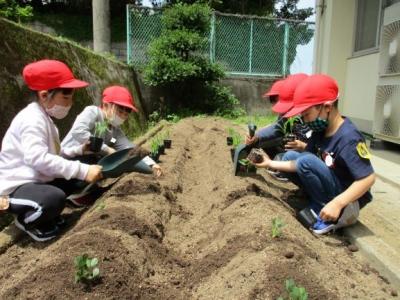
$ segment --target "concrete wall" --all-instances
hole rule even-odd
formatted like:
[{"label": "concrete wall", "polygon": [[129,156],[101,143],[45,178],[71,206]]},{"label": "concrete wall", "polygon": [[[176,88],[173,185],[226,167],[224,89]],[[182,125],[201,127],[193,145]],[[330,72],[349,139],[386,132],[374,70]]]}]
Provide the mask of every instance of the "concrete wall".
[{"label": "concrete wall", "polygon": [[347,63],[347,59],[352,56],[354,28],[355,24],[354,20],[355,16],[355,0],[328,0],[322,1],[318,1],[320,5],[325,4],[322,15],[317,16],[318,26],[318,40],[314,55],[316,56],[314,69],[316,73],[325,73],[335,78],[338,83],[341,96],[340,108],[345,106],[346,101],[351,101],[343,97],[346,91]]},{"label": "concrete wall", "polygon": [[271,107],[269,101],[261,97],[270,87],[274,81],[279,78],[244,78],[233,77],[222,80],[222,84],[231,88],[233,93],[239,100],[248,114],[253,115],[265,115],[271,111]]},{"label": "concrete wall", "polygon": [[374,113],[376,93],[376,89],[378,82],[379,53],[356,57],[347,59],[346,91],[344,95],[343,113],[348,116],[355,122],[359,129],[365,132],[372,133],[373,127]]},{"label": "concrete wall", "polygon": [[[120,42],[118,43],[114,42],[112,43],[111,44],[111,53],[118,59],[124,62],[128,61],[127,60],[127,47],[126,42]],[[38,31],[56,36],[57,36],[57,33],[53,28],[46,25],[38,21],[34,21],[34,22],[29,23],[26,25],[33,29]],[[94,41],[90,40],[88,41],[84,41],[78,43],[83,46],[88,48],[93,49],[93,42]]]}]

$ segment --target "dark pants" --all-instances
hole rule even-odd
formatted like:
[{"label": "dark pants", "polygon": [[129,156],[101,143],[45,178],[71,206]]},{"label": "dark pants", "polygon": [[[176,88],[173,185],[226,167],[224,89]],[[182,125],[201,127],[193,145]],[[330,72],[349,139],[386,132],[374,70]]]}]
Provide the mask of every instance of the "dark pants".
[{"label": "dark pants", "polygon": [[66,179],[62,183],[60,179],[58,183],[28,183],[19,187],[9,196],[10,200],[10,206],[8,210],[9,212],[18,216],[20,222],[23,222],[28,229],[30,228],[48,225],[49,226],[53,226],[56,218],[60,215],[65,206],[66,194],[63,189],[55,185],[58,184],[64,187],[67,192],[68,186]]},{"label": "dark pants", "polygon": [[334,172],[320,159],[314,154],[306,152],[301,153],[294,151],[288,151],[283,156],[282,160],[287,161],[296,161],[296,173],[285,173],[286,176],[294,183],[303,189],[310,198],[310,207],[318,214],[323,207],[339,194],[343,192],[343,188]]}]

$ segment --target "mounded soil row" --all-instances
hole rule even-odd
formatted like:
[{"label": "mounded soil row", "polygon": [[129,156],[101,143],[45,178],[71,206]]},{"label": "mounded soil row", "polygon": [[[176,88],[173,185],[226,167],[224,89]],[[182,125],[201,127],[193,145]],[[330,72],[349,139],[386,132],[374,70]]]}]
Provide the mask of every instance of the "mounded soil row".
[{"label": "mounded soil row", "polygon": [[[265,170],[259,170],[255,177],[234,177],[229,149],[226,145],[226,129],[234,126],[227,121],[217,118],[198,118],[185,119],[170,128],[173,145],[160,159],[165,175],[157,180],[153,176],[134,173],[123,176],[88,210],[66,209],[64,214],[70,226],[56,241],[45,243],[34,243],[26,236],[0,256],[0,299],[274,299],[285,294],[285,279],[292,278],[297,284],[305,287],[311,299],[390,299],[391,285],[357,253],[349,251],[347,242],[338,235],[318,237],[303,228],[293,216],[293,211],[286,203],[295,199],[299,193],[292,184],[275,181]],[[74,283],[74,257],[85,253],[98,258],[101,278],[93,284]],[[271,238],[271,224],[274,217],[281,217],[286,225],[280,238]]]}]

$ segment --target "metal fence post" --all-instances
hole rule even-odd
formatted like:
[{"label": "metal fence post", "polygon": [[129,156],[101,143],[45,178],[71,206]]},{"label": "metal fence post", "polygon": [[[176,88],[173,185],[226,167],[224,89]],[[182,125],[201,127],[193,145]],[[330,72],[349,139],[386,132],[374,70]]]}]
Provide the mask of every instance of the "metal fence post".
[{"label": "metal fence post", "polygon": [[284,45],[283,54],[282,71],[282,75],[285,76],[287,75],[287,59],[289,43],[289,25],[287,21],[285,22],[284,35]]},{"label": "metal fence post", "polygon": [[129,65],[131,62],[131,37],[130,30],[131,32],[130,17],[130,12],[129,5],[126,5],[126,19],[127,25],[126,29],[127,43],[127,64]]},{"label": "metal fence post", "polygon": [[211,17],[211,22],[210,39],[210,61],[214,63],[215,61],[215,14],[213,10]]},{"label": "metal fence post", "polygon": [[249,56],[249,72],[251,75],[252,71],[252,62],[253,46],[253,26],[254,22],[253,18],[251,18],[250,29],[250,39]]}]

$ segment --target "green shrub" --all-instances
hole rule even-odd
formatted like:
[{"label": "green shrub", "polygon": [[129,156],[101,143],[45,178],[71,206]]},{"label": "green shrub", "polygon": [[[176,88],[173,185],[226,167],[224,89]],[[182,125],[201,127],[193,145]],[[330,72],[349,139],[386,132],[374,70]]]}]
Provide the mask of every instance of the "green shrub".
[{"label": "green shrub", "polygon": [[216,82],[225,76],[224,71],[220,65],[211,62],[202,54],[206,47],[210,24],[211,9],[205,4],[196,3],[191,5],[179,3],[165,10],[162,19],[163,29],[162,34],[150,44],[148,52],[150,60],[148,64],[144,69],[144,82],[151,86],[160,86],[164,88],[166,101],[171,109],[162,116],[164,119],[167,114],[175,113],[185,108],[196,114],[201,113],[216,114],[222,116],[236,117],[244,113],[239,106],[239,102],[228,88],[219,86]]},{"label": "green shrub", "polygon": [[190,5],[179,3],[169,8],[171,9],[166,10],[162,17],[163,24],[167,30],[189,30],[197,33],[204,36],[209,30],[211,10],[209,6],[197,3]]},{"label": "green shrub", "polygon": [[20,22],[30,20],[33,16],[33,9],[31,6],[27,5],[22,7],[14,0],[0,0],[0,17],[4,17],[14,21]]}]

